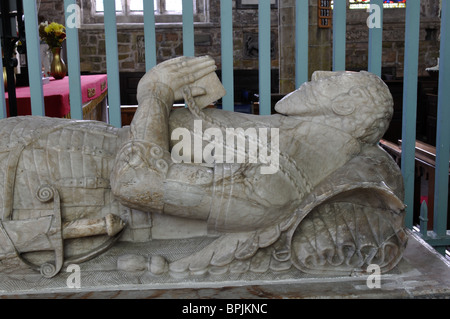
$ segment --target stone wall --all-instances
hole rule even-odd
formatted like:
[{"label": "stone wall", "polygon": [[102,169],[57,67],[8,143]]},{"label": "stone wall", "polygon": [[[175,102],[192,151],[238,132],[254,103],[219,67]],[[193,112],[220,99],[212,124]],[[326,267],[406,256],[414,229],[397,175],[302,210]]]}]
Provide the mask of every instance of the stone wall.
[{"label": "stone wall", "polygon": [[[280,93],[287,93],[295,89],[295,27],[295,0],[278,0],[278,8],[272,10],[271,33],[273,46],[272,59],[272,68],[279,69],[280,79]],[[233,0],[234,69],[258,69],[258,61],[256,48],[258,36],[258,13],[256,9],[239,9]],[[384,14],[383,51],[383,67],[385,72],[395,78],[403,75],[405,9],[385,9]],[[434,65],[439,54],[439,0],[422,0],[419,63],[419,75],[426,75],[425,68]],[[118,24],[118,37],[119,63],[121,72],[145,72],[144,34],[143,24]],[[347,69],[356,70],[367,69],[368,55],[368,29],[365,22],[369,14],[363,10],[347,10]],[[317,28],[317,0],[309,0],[309,74],[316,70],[332,70],[332,30]],[[82,72],[102,73],[106,71],[105,41],[103,24],[84,24],[79,31],[81,63]],[[220,69],[221,65],[220,24],[220,1],[209,0],[209,22],[195,25],[195,55],[209,54],[214,58]],[[183,54],[182,31],[182,24],[161,24],[156,27],[157,49],[157,63]],[[59,0],[40,0],[39,20],[64,22],[63,2]],[[79,0],[82,4],[83,18],[90,14],[90,0]]]},{"label": "stone wall", "polygon": [[[386,78],[399,78],[403,76],[404,47],[405,35],[405,9],[384,9],[382,62],[383,74]],[[280,87],[280,92],[287,93],[295,88],[294,56],[295,52],[295,18],[294,14],[295,0],[280,0]],[[439,0],[422,0],[419,53],[419,76],[427,76],[426,68],[436,64],[439,53],[439,34],[440,30],[439,9]],[[353,10],[347,9],[346,61],[346,70],[367,70],[368,64],[368,44],[369,30],[365,22],[370,14],[363,10]],[[317,12],[318,0],[309,0],[309,76],[316,70],[332,70],[332,29],[318,29]]]},{"label": "stone wall", "polygon": [[[280,26],[279,24],[280,47],[280,93],[288,93],[295,90],[295,0],[280,0],[279,4]],[[308,60],[309,78],[315,70],[331,70],[332,66],[332,36],[331,29],[322,29],[318,27],[318,0],[309,0],[309,49]]]},{"label": "stone wall", "polygon": [[[405,9],[385,9],[383,13],[383,41],[382,64],[385,76],[403,77],[404,46],[405,36]],[[419,50],[419,76],[427,75],[425,68],[436,65],[439,54],[439,34],[440,30],[439,9],[439,0],[422,0]],[[366,20],[369,15],[365,10],[347,10],[347,50],[346,69],[353,70],[367,69],[368,57],[368,42],[369,30],[366,24]]]},{"label": "stone wall", "polygon": [[[257,46],[258,32],[258,11],[254,9],[236,9],[236,1],[233,2],[234,69],[258,69],[258,58],[254,51],[249,52],[246,48],[253,48]],[[134,24],[118,24],[118,33],[119,68],[121,72],[140,72],[145,70],[144,33],[143,24],[136,23]],[[81,71],[97,73],[106,71],[105,40],[103,24],[83,24],[79,32]],[[209,1],[209,23],[195,24],[195,52],[197,56],[207,54],[214,58],[220,70],[221,65],[220,22],[220,1]],[[156,26],[157,58],[157,63],[183,54],[182,27],[180,23],[162,24]],[[59,0],[41,0],[40,11],[40,20],[63,22],[63,2]],[[277,69],[279,64],[278,55],[278,10],[273,8],[272,13],[271,32],[274,51],[272,55],[272,67]],[[86,16],[90,14],[90,0],[81,0],[83,17],[86,22]]]},{"label": "stone wall", "polygon": [[38,23],[46,21],[51,22],[56,22],[61,24],[65,24],[64,21],[64,2],[56,0],[37,0],[38,16]]}]

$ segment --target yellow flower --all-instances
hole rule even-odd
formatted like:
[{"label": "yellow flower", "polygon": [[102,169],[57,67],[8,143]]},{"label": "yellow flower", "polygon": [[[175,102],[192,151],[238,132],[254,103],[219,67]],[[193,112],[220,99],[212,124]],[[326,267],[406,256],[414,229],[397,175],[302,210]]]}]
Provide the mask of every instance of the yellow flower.
[{"label": "yellow flower", "polygon": [[52,32],[56,34],[60,34],[64,32],[65,31],[65,27],[62,25],[55,22],[52,22],[52,23],[45,27],[45,29],[44,29],[46,33],[50,33]]},{"label": "yellow flower", "polygon": [[61,24],[54,22],[50,23],[50,25],[47,21],[46,23],[41,23],[39,27],[39,33],[41,40],[45,41],[49,46],[50,48],[59,47],[60,47],[62,43],[65,39],[66,38],[65,27]]}]

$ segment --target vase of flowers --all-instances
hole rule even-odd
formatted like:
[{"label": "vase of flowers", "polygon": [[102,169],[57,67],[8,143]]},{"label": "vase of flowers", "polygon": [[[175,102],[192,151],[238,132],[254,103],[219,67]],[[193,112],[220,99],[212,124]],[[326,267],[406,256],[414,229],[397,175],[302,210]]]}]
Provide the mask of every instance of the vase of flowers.
[{"label": "vase of flowers", "polygon": [[67,73],[67,68],[65,63],[61,56],[61,50],[62,44],[66,37],[65,27],[59,23],[53,22],[49,24],[46,22],[40,24],[39,29],[39,33],[41,40],[45,42],[49,47],[49,49],[52,53],[52,58],[51,69],[50,74],[56,79],[61,79],[65,77]]}]

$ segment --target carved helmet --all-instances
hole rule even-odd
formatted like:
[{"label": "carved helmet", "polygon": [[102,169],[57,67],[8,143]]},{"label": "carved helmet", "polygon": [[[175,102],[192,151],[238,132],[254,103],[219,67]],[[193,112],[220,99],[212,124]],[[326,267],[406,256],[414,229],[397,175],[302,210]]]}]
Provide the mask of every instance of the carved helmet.
[{"label": "carved helmet", "polygon": [[317,120],[323,123],[346,131],[359,140],[366,143],[376,143],[384,134],[387,129],[393,113],[393,99],[388,87],[379,77],[366,71],[356,72],[343,71],[339,72],[317,71],[312,76],[312,80],[301,85],[299,89],[289,94],[277,103],[275,107],[276,111],[285,115],[301,117],[312,121]]}]

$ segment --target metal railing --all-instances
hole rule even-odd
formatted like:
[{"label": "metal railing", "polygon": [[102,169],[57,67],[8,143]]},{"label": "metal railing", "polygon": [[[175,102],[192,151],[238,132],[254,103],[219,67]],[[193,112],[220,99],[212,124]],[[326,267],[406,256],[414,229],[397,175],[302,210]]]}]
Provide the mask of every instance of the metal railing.
[{"label": "metal railing", "polygon": [[[450,237],[447,230],[448,182],[450,146],[450,1],[442,1],[440,61],[437,132],[436,157],[436,175],[434,209],[434,226],[431,232],[421,231],[426,239],[442,254],[445,250],[445,246],[450,245]],[[419,36],[420,16],[420,0],[408,1],[406,8],[403,115],[401,168],[405,183],[405,202],[407,206],[406,224],[409,229],[413,227],[414,170],[416,126]],[[110,124],[121,127],[119,71],[115,1],[104,1],[104,20],[107,60],[109,116]],[[41,65],[36,4],[36,0],[23,0],[25,20],[27,51],[32,111],[32,115],[45,115],[41,73]],[[260,114],[267,115],[271,113],[270,18],[271,9],[269,0],[260,0],[258,5],[259,23],[259,82]],[[224,110],[234,110],[233,75],[233,9],[231,0],[220,0],[222,56],[222,82],[228,94],[223,98]],[[296,0],[296,49],[295,53],[296,65],[296,87],[308,80],[308,0]],[[67,28],[67,39],[70,92],[71,116],[75,119],[82,119],[81,87],[80,82],[80,62],[78,36],[78,28]],[[346,11],[347,1],[337,0],[334,2],[333,19],[333,70],[345,70],[346,46]],[[144,22],[146,69],[148,70],[156,64],[156,50],[155,21],[153,1],[144,1]],[[368,71],[381,76],[382,56],[382,22],[380,27],[369,28],[369,52]],[[195,56],[194,36],[193,0],[183,0],[183,55]],[[0,80],[0,119],[7,116],[3,80]],[[69,8],[76,4],[76,0],[64,0],[66,20],[71,13]],[[370,4],[379,6],[383,19],[383,0],[372,0]],[[0,68],[4,67],[0,59]]]}]

